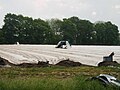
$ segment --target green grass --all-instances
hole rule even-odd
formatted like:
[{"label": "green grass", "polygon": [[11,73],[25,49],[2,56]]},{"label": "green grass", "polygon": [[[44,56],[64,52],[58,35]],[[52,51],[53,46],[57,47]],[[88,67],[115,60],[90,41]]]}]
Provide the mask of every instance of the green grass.
[{"label": "green grass", "polygon": [[89,67],[85,66],[81,67],[57,67],[51,66],[53,67],[35,68],[21,68],[17,67],[7,68],[0,68],[0,90],[120,90],[120,88],[116,87],[107,86],[107,87],[104,86],[97,81],[85,81],[90,77],[95,76],[100,74],[101,73],[110,74],[120,79],[120,69],[116,68],[114,68],[108,67],[110,68],[102,67]]}]

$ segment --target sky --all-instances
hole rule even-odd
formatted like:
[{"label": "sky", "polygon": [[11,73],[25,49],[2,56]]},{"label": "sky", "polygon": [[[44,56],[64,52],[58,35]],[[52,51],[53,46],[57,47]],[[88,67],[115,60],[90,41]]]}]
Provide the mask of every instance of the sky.
[{"label": "sky", "polygon": [[80,18],[80,19],[84,19],[89,20],[94,23],[94,22],[99,21],[111,21],[111,22],[119,27],[119,31],[120,29],[120,0],[0,0],[0,26],[1,28],[4,23],[3,21],[6,14],[8,13],[21,14],[24,16],[28,16],[34,18],[40,18],[44,20],[54,18],[62,19],[65,18],[69,18],[73,16],[76,16]]}]

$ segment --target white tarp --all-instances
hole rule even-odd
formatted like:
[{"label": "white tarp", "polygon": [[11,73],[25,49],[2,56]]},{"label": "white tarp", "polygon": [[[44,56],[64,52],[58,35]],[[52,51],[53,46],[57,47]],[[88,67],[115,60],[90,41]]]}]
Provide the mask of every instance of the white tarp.
[{"label": "white tarp", "polygon": [[76,62],[81,62],[79,63],[95,66],[97,66],[98,63],[102,61],[103,61],[103,56],[108,55],[112,52],[114,51],[115,55],[114,54],[113,60],[118,61],[116,62],[120,63],[120,46],[83,46],[77,45],[79,46],[72,45],[72,48],[66,49],[55,48],[55,45],[0,45],[0,57],[2,57],[8,60],[14,64],[27,63],[37,63],[39,61],[49,61],[51,65],[52,64],[55,64],[62,60],[68,59],[72,60]]}]

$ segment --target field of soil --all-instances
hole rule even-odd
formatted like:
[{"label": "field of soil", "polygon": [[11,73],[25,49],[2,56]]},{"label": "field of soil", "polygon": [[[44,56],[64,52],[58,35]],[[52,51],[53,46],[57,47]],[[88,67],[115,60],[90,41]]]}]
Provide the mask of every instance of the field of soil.
[{"label": "field of soil", "polygon": [[62,60],[67,60],[67,59],[71,60],[75,62],[79,62],[83,64],[95,66],[97,66],[99,62],[103,61],[103,56],[107,56],[112,52],[116,53],[115,54],[113,58],[113,59],[119,63],[120,63],[120,46],[90,46],[74,45],[70,47],[72,48],[67,49],[55,48],[55,45],[0,45],[0,57],[1,57],[5,59],[14,64],[29,63],[38,63],[38,61],[49,61],[50,64],[55,64],[61,61]]}]

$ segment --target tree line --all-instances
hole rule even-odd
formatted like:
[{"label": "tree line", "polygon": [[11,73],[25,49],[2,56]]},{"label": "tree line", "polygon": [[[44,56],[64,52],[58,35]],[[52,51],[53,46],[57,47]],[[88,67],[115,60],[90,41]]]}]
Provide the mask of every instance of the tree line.
[{"label": "tree line", "polygon": [[80,45],[120,45],[120,36],[118,28],[119,27],[114,24],[113,24],[109,21],[106,22],[100,21],[93,23],[88,20],[82,20],[75,16],[69,18],[65,18],[62,20],[56,18],[48,20],[43,20],[39,18],[38,19],[34,19],[30,17],[26,17],[22,15],[18,15],[9,13],[6,16],[5,14],[4,23],[3,27],[0,30],[0,44],[13,44],[17,42],[21,43],[22,44],[55,44],[61,40],[66,40],[70,42],[71,44]]}]

